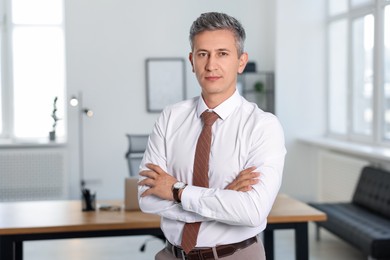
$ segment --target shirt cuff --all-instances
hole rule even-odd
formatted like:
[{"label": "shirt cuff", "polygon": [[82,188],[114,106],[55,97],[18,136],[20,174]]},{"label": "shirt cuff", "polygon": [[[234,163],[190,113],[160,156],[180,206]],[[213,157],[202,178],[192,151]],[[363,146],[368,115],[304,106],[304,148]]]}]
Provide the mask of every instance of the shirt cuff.
[{"label": "shirt cuff", "polygon": [[184,210],[194,212],[196,213],[199,212],[199,208],[200,206],[199,202],[206,188],[202,187],[194,186],[187,185],[185,189],[183,191],[181,195],[181,203]]}]

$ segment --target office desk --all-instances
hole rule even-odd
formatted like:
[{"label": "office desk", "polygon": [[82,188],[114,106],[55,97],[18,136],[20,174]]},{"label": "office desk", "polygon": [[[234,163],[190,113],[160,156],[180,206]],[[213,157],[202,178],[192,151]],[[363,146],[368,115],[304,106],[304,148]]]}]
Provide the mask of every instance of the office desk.
[{"label": "office desk", "polygon": [[[0,260],[23,260],[23,241],[68,238],[79,238],[113,236],[146,235],[161,235],[160,222],[160,217],[155,215],[147,214],[137,211],[103,211],[81,212],[81,201],[41,201],[37,202],[22,202],[0,203]],[[325,214],[303,203],[284,195],[279,195],[268,219],[269,224],[264,234],[264,244],[266,248],[267,260],[273,260],[273,230],[283,228],[295,228],[296,236],[297,259],[301,260],[308,259],[308,221],[322,221],[326,219]],[[121,200],[111,204],[121,205]]]},{"label": "office desk", "polygon": [[314,222],[326,220],[326,214],[300,201],[283,194],[279,194],[267,219],[268,224],[264,232],[264,244],[267,260],[274,260],[274,230],[281,229],[293,229],[295,233],[295,260],[308,260],[309,258],[308,222],[312,221]]},{"label": "office desk", "polygon": [[[160,226],[160,217],[155,215],[147,214],[137,211],[132,212],[123,210],[119,211],[98,211],[81,212],[81,201],[41,201],[37,202],[24,202],[0,203],[0,260],[19,260],[23,259],[23,241],[68,238],[77,238],[134,235],[163,235]],[[119,205],[122,203],[118,200],[115,204]]]}]

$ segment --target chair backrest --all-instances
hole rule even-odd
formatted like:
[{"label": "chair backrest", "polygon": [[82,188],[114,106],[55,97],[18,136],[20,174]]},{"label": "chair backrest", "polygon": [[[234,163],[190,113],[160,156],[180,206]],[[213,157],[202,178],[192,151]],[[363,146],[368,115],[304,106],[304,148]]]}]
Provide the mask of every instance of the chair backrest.
[{"label": "chair backrest", "polygon": [[139,171],[139,167],[143,157],[144,152],[145,152],[148,140],[149,135],[135,135],[127,134],[127,135],[129,146],[128,150],[125,155],[128,162],[129,171],[129,175],[132,176],[138,176]]},{"label": "chair backrest", "polygon": [[384,170],[371,167],[368,166],[363,168],[362,172],[357,185],[352,201],[354,203],[390,218],[390,172]]}]

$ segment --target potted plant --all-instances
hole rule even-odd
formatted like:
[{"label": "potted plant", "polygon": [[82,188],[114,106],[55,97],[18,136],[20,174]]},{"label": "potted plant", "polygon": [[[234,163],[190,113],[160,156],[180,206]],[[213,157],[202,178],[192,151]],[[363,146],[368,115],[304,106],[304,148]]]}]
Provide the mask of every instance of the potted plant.
[{"label": "potted plant", "polygon": [[56,138],[56,129],[57,121],[61,120],[58,118],[56,112],[57,114],[57,103],[58,99],[57,95],[54,99],[53,106],[53,110],[51,116],[54,122],[53,123],[52,127],[52,131],[49,132],[49,139],[50,141],[54,141]]},{"label": "potted plant", "polygon": [[257,103],[259,107],[264,107],[265,103],[266,103],[265,96],[265,87],[263,82],[261,81],[256,81],[253,86],[254,90],[256,94],[256,103]]},{"label": "potted plant", "polygon": [[259,93],[263,93],[264,91],[264,86],[263,82],[259,81],[255,82],[254,86],[254,90]]}]

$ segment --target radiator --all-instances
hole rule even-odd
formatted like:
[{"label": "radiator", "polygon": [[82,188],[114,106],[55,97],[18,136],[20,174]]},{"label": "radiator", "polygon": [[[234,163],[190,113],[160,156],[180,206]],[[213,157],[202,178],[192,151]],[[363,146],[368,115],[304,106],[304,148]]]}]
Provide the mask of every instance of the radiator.
[{"label": "radiator", "polygon": [[319,156],[319,200],[323,202],[332,202],[349,201],[351,200],[362,168],[370,163],[364,160],[352,157],[339,153],[327,151],[322,151]]},{"label": "radiator", "polygon": [[51,148],[49,149],[37,149],[15,150],[14,149],[0,150],[0,201],[40,200],[65,199],[67,195],[65,168],[65,151]]}]

